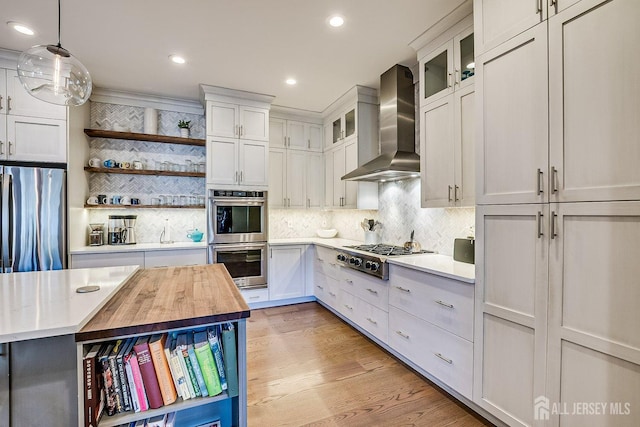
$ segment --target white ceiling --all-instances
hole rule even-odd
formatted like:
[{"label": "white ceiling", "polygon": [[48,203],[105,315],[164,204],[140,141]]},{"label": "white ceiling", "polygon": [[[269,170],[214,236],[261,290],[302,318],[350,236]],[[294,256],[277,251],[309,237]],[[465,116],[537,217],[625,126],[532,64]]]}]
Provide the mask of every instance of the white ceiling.
[{"label": "white ceiling", "polygon": [[[62,44],[89,69],[96,87],[178,98],[198,100],[200,83],[274,95],[274,104],[320,112],[356,84],[378,88],[380,75],[396,63],[412,66],[416,63],[416,54],[407,44],[465,1],[458,0],[126,0],[62,0]],[[22,51],[34,44],[57,44],[57,0],[0,0],[0,48]],[[32,37],[21,35],[5,25],[9,21],[18,21],[31,26],[37,33]],[[338,29],[330,28],[325,21],[332,14],[344,15],[345,25]],[[167,56],[174,53],[181,54],[189,61],[181,66],[171,63]],[[297,78],[298,84],[292,88],[283,82],[289,77]]]}]

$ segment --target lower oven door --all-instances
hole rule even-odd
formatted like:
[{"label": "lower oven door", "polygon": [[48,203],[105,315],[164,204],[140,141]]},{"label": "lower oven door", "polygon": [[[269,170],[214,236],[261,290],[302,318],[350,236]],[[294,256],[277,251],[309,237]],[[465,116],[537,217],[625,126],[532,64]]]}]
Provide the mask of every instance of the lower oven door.
[{"label": "lower oven door", "polygon": [[217,244],[210,244],[208,248],[208,262],[212,264],[219,263],[224,264],[237,286],[241,289],[267,288],[267,242],[262,243]]}]

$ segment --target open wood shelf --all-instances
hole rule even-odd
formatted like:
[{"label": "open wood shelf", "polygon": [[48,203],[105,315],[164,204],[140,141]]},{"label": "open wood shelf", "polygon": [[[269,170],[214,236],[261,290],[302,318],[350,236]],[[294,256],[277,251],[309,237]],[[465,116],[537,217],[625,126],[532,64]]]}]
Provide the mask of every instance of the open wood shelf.
[{"label": "open wood shelf", "polygon": [[84,129],[85,134],[90,137],[101,138],[106,138],[141,141],[165,143],[200,146],[205,146],[206,142],[204,139],[189,138],[185,138],[173,136],[149,134],[129,132],[122,132],[109,130],[93,129]]},{"label": "open wood shelf", "polygon": [[206,205],[166,205],[129,205],[99,204],[93,205],[91,204],[85,204],[84,207],[91,209],[156,209],[204,209]]},{"label": "open wood shelf", "polygon": [[88,172],[99,173],[131,174],[143,175],[166,176],[175,176],[194,177],[205,178],[205,172],[189,172],[169,171],[165,171],[146,169],[127,169],[115,168],[97,167],[93,167],[85,166],[84,170]]}]

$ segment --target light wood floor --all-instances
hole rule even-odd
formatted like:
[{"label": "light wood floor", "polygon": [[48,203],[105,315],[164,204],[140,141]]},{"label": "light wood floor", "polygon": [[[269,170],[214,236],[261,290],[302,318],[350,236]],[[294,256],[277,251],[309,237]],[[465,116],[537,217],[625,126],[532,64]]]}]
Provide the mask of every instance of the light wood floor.
[{"label": "light wood floor", "polygon": [[478,418],[455,400],[409,369],[317,303],[308,303],[252,311],[247,323],[248,365],[248,422],[249,426],[381,426],[482,426],[491,424]]}]

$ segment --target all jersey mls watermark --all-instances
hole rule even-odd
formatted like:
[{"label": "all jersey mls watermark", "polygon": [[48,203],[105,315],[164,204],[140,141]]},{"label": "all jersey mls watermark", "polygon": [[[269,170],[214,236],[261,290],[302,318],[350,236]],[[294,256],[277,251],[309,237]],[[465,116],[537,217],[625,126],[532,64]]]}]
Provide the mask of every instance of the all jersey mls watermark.
[{"label": "all jersey mls watermark", "polygon": [[589,416],[627,416],[631,414],[631,402],[552,402],[545,396],[538,396],[534,401],[534,420],[549,420],[551,415],[572,416],[572,415]]}]

